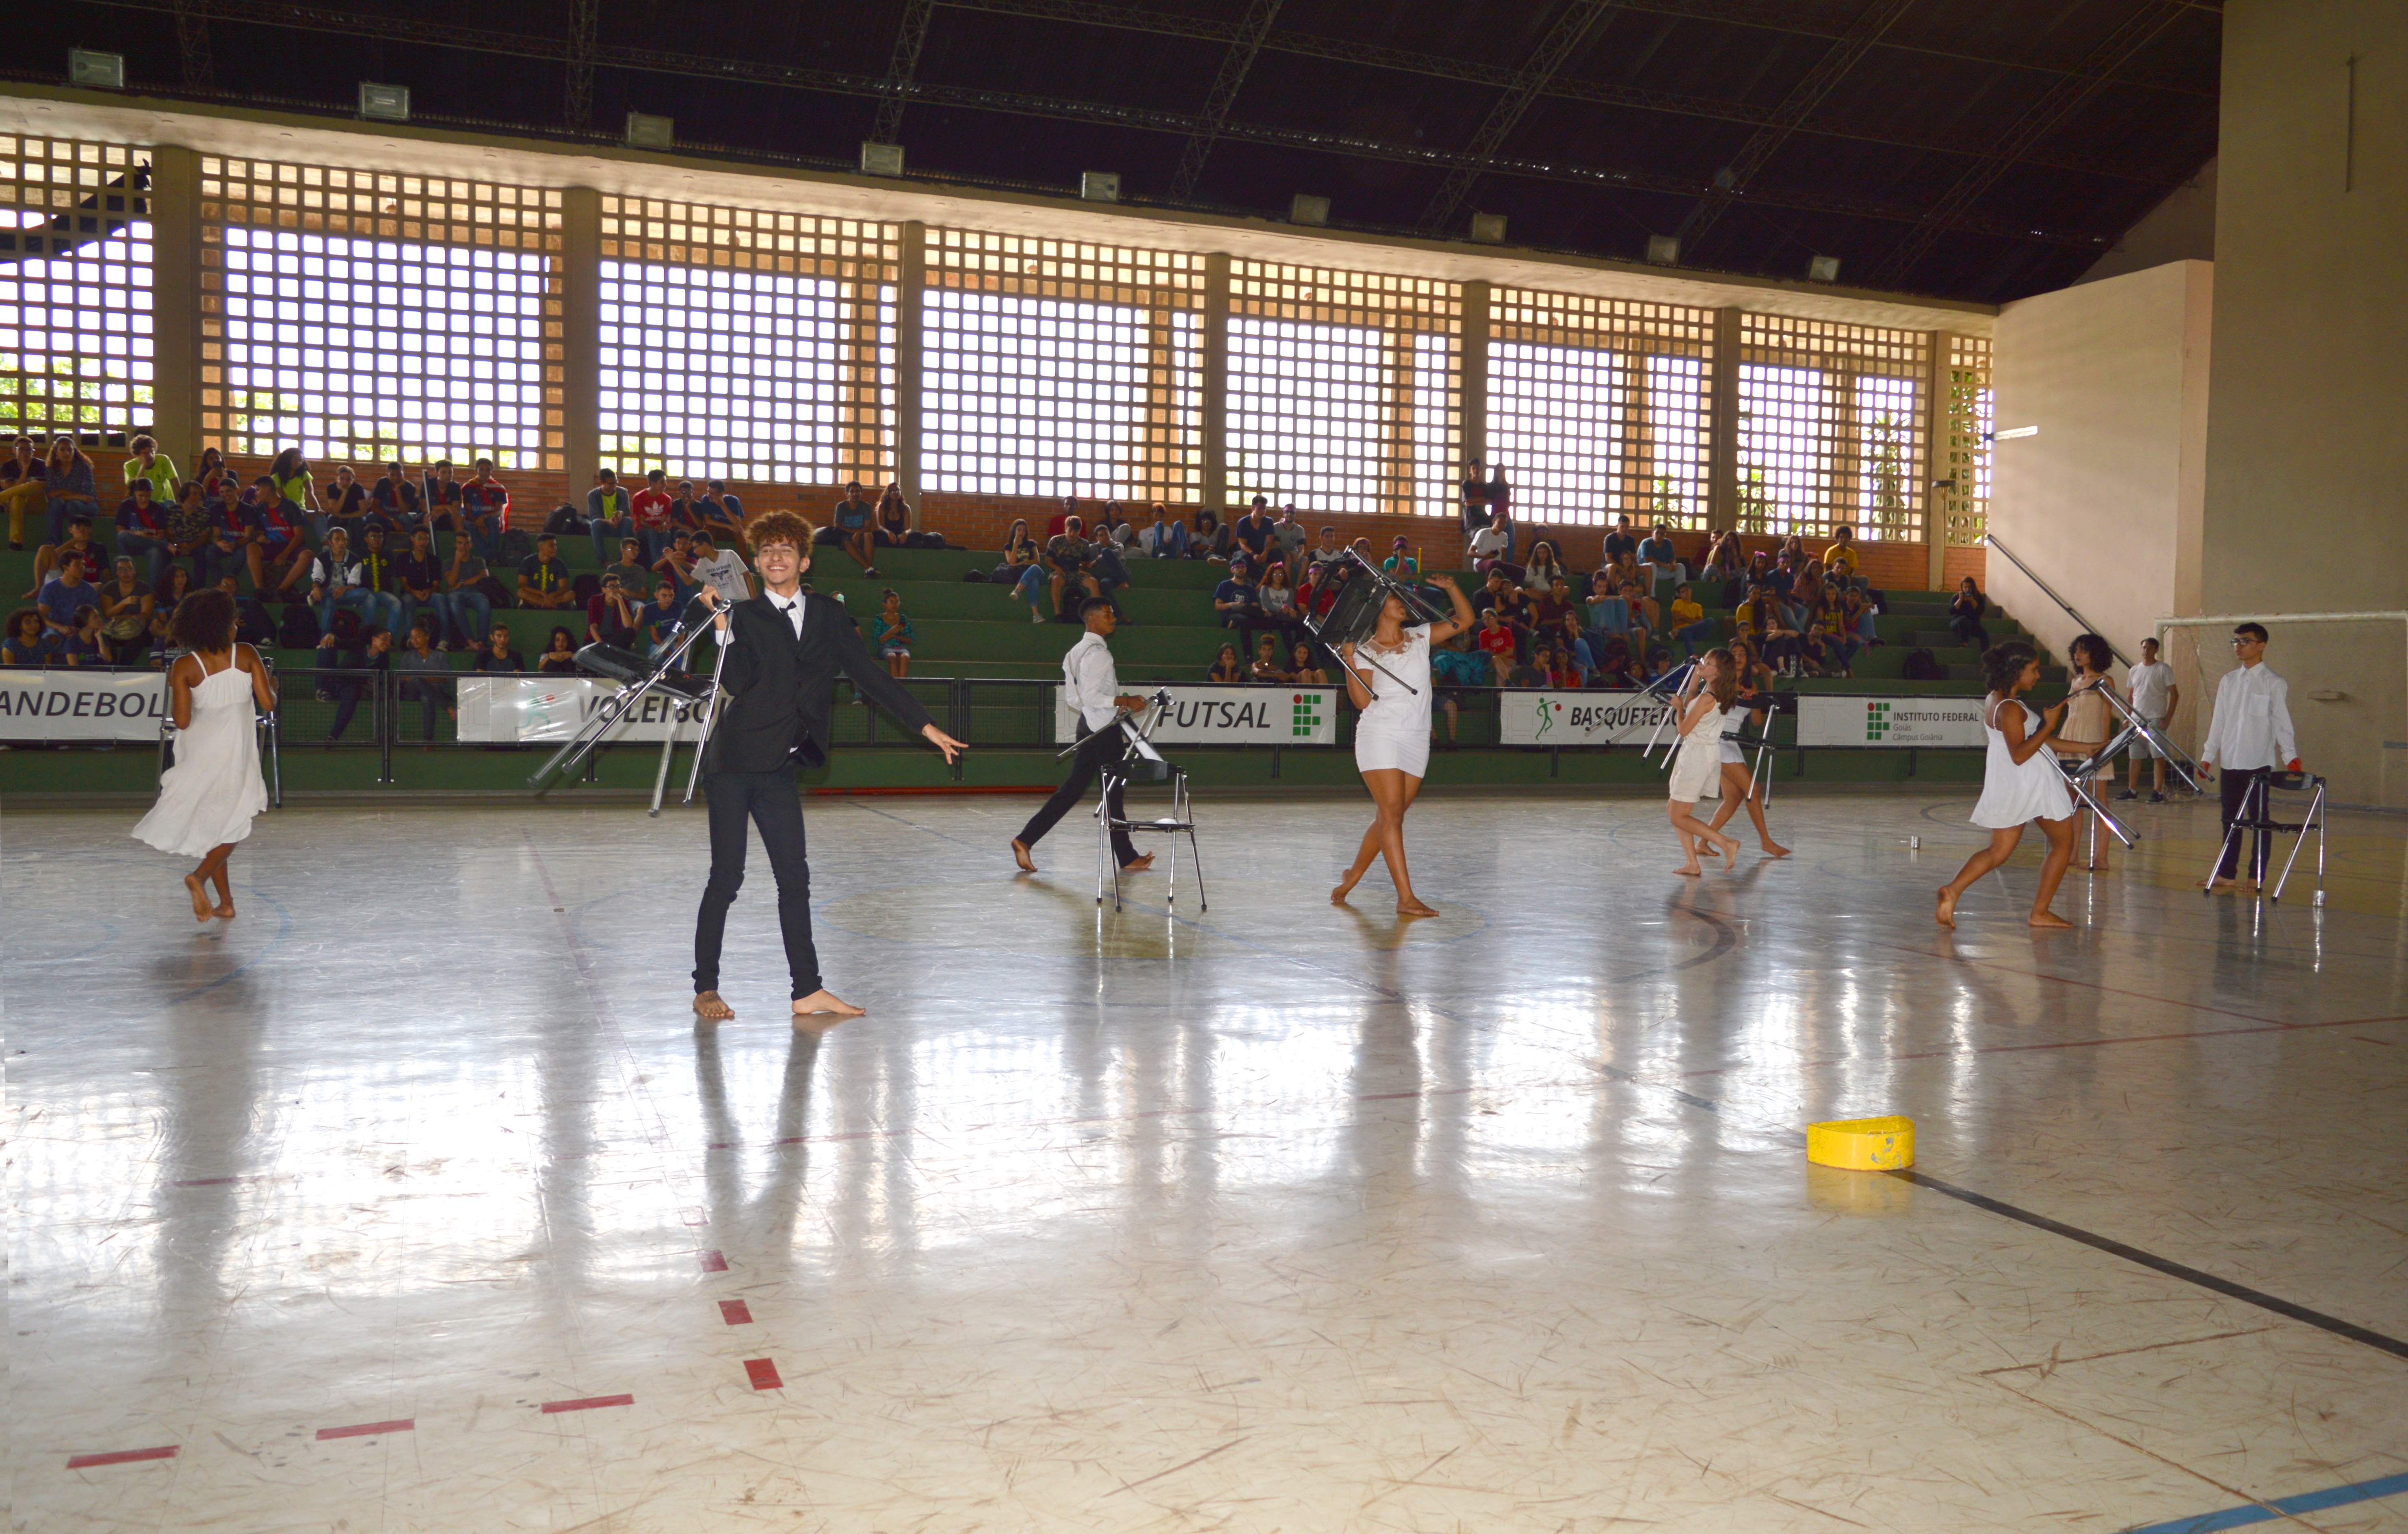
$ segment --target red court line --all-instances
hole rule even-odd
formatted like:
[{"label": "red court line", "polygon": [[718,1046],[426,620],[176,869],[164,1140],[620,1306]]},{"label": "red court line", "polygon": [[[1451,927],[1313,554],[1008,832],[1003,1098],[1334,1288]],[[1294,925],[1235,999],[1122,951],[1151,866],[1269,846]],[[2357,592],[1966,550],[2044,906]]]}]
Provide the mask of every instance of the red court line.
[{"label": "red court line", "polygon": [[748,1303],[741,1299],[719,1301],[719,1305],[724,1324],[734,1326],[752,1324],[753,1319],[750,1312]]},{"label": "red court line", "polygon": [[764,1358],[744,1361],[751,1386],[757,1390],[782,1389],[782,1382],[772,1360]]},{"label": "red court line", "polygon": [[728,1264],[722,1252],[715,1250],[704,1250],[698,1254],[701,1269],[707,1272],[724,1272],[728,1270]]},{"label": "red court line", "polygon": [[351,1426],[319,1429],[315,1436],[318,1441],[369,1436],[379,1436],[414,1430],[414,1417]]},{"label": "red court line", "polygon": [[615,1395],[578,1398],[542,1403],[540,1410],[545,1414],[632,1405],[635,1398],[630,1394]]},{"label": "red court line", "polygon": [[179,1454],[179,1445],[169,1445],[144,1449],[91,1454],[73,1456],[67,1461],[66,1469],[72,1470],[127,1463],[173,1458]]}]

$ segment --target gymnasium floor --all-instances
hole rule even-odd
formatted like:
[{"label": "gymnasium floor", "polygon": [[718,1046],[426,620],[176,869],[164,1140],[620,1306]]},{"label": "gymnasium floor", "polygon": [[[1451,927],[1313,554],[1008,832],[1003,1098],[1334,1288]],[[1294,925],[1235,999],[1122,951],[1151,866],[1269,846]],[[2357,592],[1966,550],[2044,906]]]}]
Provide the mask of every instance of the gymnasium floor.
[{"label": "gymnasium floor", "polygon": [[[565,807],[294,809],[267,817],[234,865],[240,918],[195,929],[175,867],[125,838],[136,812],[9,814],[0,861],[9,1105],[12,1528],[100,1534],[127,1530],[1624,1530],[2408,1529],[2408,825],[2339,815],[2326,908],[2199,896],[2211,810],[2146,810],[2144,852],[2065,886],[2066,935],[2025,928],[2033,853],[1970,897],[1953,938],[1931,925],[1929,894],[1970,848],[1969,795],[1781,799],[1793,860],[1680,880],[1659,801],[1497,796],[1425,800],[1409,821],[1418,887],[1442,916],[1400,925],[1378,870],[1343,911],[1326,894],[1369,814],[1360,799],[1206,804],[1210,912],[1164,912],[1159,874],[1118,917],[1095,907],[1091,832],[1070,820],[1019,879],[1003,846],[1028,799],[812,801],[819,927],[831,983],[871,1013],[823,1033],[791,1028],[765,866],[731,919],[730,1025],[697,1034],[687,1009],[692,908],[705,869],[698,815]],[[1889,1112],[1917,1121],[1922,1181],[1808,1169],[1799,1133],[1810,1120]]]}]

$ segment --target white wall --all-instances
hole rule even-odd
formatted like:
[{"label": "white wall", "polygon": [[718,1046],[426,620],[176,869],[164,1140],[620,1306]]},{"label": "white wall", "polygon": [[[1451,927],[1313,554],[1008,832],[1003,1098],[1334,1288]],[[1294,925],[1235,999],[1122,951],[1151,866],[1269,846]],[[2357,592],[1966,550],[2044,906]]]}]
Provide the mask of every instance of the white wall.
[{"label": "white wall", "polygon": [[2076,281],[2092,282],[2183,260],[2214,260],[2217,162],[2211,158],[2197,173],[2176,188],[2118,240]]},{"label": "white wall", "polygon": [[[1988,525],[1994,541],[2021,559],[2128,656],[2162,614],[2198,611],[2213,266],[2186,261],[2080,285],[2008,305],[1997,322],[1994,366],[1997,428],[2038,427],[2036,436],[1997,441]],[[1986,565],[1990,594],[2060,658],[2079,628],[1994,546]]]}]

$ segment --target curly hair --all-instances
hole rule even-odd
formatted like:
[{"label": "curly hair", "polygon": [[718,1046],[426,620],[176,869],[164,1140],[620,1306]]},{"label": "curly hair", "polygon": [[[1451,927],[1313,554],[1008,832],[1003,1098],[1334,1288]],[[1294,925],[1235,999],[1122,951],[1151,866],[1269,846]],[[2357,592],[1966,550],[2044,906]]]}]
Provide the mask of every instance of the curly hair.
[{"label": "curly hair", "polygon": [[2022,641],[2007,641],[1994,646],[1983,653],[1981,663],[1985,682],[1990,691],[2003,694],[2008,692],[2027,666],[2037,660],[2037,654],[2030,645]]},{"label": "curly hair", "polygon": [[745,530],[756,554],[767,544],[781,542],[793,544],[798,552],[807,556],[817,530],[809,521],[793,512],[773,511],[750,519]]},{"label": "curly hair", "polygon": [[2083,633],[2070,642],[2068,655],[2077,667],[2086,665],[2090,669],[2103,673],[2109,669],[2113,661],[2113,652],[2107,641],[2100,636],[2094,633]]},{"label": "curly hair", "polygon": [[208,587],[194,592],[177,604],[170,622],[169,636],[174,644],[185,650],[213,652],[229,649],[236,640],[236,610],[234,598],[218,587]]}]

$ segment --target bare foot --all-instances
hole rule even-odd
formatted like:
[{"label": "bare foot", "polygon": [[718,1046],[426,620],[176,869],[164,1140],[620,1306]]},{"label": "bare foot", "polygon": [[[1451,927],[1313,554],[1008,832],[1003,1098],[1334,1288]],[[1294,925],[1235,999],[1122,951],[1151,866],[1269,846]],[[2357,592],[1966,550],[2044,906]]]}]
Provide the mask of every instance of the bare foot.
[{"label": "bare foot", "polygon": [[1412,917],[1434,917],[1440,915],[1439,911],[1415,898],[1410,897],[1399,902],[1397,908],[1397,914]]},{"label": "bare foot", "polygon": [[1735,838],[1720,837],[1716,839],[1725,849],[1722,855],[1731,860],[1734,867],[1737,854],[1741,849],[1741,845]]},{"label": "bare foot", "polygon": [[204,884],[196,876],[187,875],[183,880],[191,898],[195,921],[205,923],[213,915],[213,909],[206,893]]},{"label": "bare foot", "polygon": [[2052,910],[2034,912],[2028,919],[2028,925],[2034,928],[2054,929],[2071,929],[2074,925],[2058,916]]},{"label": "bare foot", "polygon": [[1951,929],[1955,927],[1954,912],[1956,905],[1956,896],[1945,886],[1937,891],[1936,919],[1939,925]]},{"label": "bare foot", "polygon": [[1762,842],[1762,851],[1768,855],[1779,858],[1790,855],[1791,850],[1767,839]]},{"label": "bare foot", "polygon": [[823,988],[794,1001],[792,1010],[796,1016],[808,1016],[815,1014],[833,1014],[838,1017],[854,1017],[865,1015],[864,1010],[847,1003]]},{"label": "bare foot", "polygon": [[696,994],[693,1005],[698,1020],[713,1023],[731,1020],[736,1016],[733,1011],[715,990]]},{"label": "bare foot", "polygon": [[1010,843],[1020,870],[1031,872],[1039,871],[1033,861],[1030,848],[1023,841],[1016,838]]},{"label": "bare foot", "polygon": [[1140,855],[1121,866],[1121,871],[1125,873],[1135,873],[1148,871],[1154,864],[1155,854],[1148,853]]},{"label": "bare foot", "polygon": [[1698,857],[1713,857],[1721,855],[1718,848],[1711,842],[1707,842],[1698,846],[1696,851]]},{"label": "bare foot", "polygon": [[2214,892],[2231,892],[2239,887],[2236,881],[2228,877],[2218,877],[2211,881],[2208,887]]},{"label": "bare foot", "polygon": [[[1676,873],[1684,876],[1696,877],[1701,876],[1703,867],[1695,862],[1676,869]],[[1710,853],[1701,852],[1700,855],[1711,855]]]},{"label": "bare foot", "polygon": [[217,917],[222,919],[233,919],[236,913],[235,907],[230,899],[214,908],[213,914]]},{"label": "bare foot", "polygon": [[1331,890],[1330,901],[1333,905],[1343,906],[1347,904],[1347,897],[1352,886],[1348,883],[1341,883]]}]

